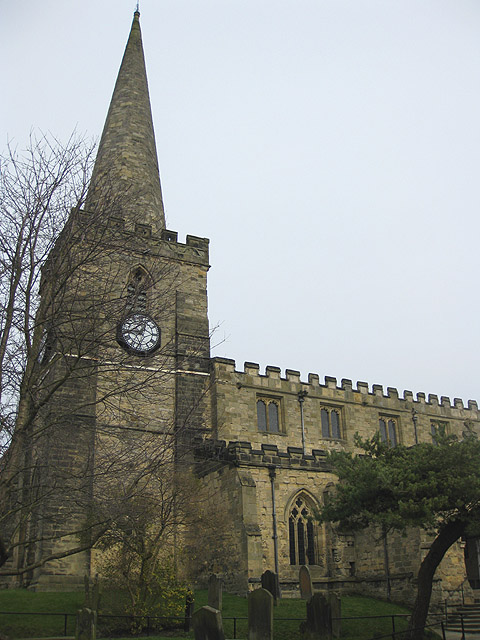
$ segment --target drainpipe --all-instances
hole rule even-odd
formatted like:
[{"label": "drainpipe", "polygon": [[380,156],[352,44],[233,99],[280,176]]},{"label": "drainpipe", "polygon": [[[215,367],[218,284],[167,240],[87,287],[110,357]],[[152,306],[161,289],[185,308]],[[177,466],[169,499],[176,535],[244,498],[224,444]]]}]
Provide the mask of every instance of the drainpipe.
[{"label": "drainpipe", "polygon": [[278,548],[277,524],[276,513],[276,505],[275,490],[274,483],[276,475],[276,467],[272,465],[273,466],[269,466],[269,475],[271,483],[272,507],[273,540],[274,544],[274,555],[275,573],[277,577],[277,581],[278,597],[280,597],[279,576]]},{"label": "drainpipe", "polygon": [[415,443],[417,446],[418,442],[417,423],[417,413],[415,409],[412,409],[412,418],[414,426],[414,433]]},{"label": "drainpipe", "polygon": [[308,391],[302,390],[298,392],[298,399],[300,406],[301,421],[302,443],[302,447],[303,455],[306,455],[305,434],[303,405],[305,398],[305,396],[308,395]]}]

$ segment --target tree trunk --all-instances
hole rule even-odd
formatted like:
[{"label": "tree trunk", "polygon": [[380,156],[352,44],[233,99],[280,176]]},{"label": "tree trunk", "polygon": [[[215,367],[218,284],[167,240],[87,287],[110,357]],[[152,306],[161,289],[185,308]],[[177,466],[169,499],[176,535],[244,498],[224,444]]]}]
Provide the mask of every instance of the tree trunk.
[{"label": "tree trunk", "polygon": [[417,594],[409,624],[408,640],[422,640],[423,636],[423,628],[426,623],[431,597],[433,579],[437,568],[447,551],[460,537],[464,533],[465,523],[461,521],[452,521],[442,528],[432,543],[428,552],[421,564],[418,575],[418,579]]}]

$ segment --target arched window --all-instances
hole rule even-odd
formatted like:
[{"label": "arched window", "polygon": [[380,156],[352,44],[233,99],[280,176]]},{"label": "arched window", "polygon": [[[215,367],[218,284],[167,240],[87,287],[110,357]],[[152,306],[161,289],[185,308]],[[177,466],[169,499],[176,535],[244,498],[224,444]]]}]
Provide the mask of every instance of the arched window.
[{"label": "arched window", "polygon": [[394,448],[398,443],[398,439],[397,422],[395,418],[391,417],[379,417],[379,426],[380,440],[385,443]]},{"label": "arched window", "polygon": [[274,400],[268,404],[268,421],[269,431],[274,432],[279,432],[279,418],[278,405]]},{"label": "arched window", "polygon": [[257,423],[259,431],[267,431],[272,433],[276,433],[280,432],[280,400],[276,398],[263,397],[263,398],[257,400],[256,407],[257,405]]},{"label": "arched window", "polygon": [[321,407],[321,428],[322,438],[341,439],[340,412],[340,408],[328,407]]},{"label": "arched window", "polygon": [[147,292],[150,285],[150,279],[144,267],[138,266],[131,272],[127,286],[127,301],[126,306],[127,312],[147,312]]},{"label": "arched window", "polygon": [[436,421],[431,421],[430,430],[431,432],[432,442],[434,445],[438,445],[436,438],[439,435],[445,436],[448,432],[448,422],[439,421],[435,420]]},{"label": "arched window", "polygon": [[321,408],[321,419],[322,437],[327,438],[331,437],[330,436],[330,427],[329,416],[328,412],[325,408]]},{"label": "arched window", "polygon": [[289,517],[289,539],[290,561],[290,565],[313,565],[317,564],[315,544],[315,539],[316,527],[314,521],[314,515],[312,506],[304,494],[300,494],[294,501]]},{"label": "arched window", "polygon": [[258,429],[261,431],[267,431],[267,418],[266,403],[262,400],[257,400],[257,413]]},{"label": "arched window", "polygon": [[331,428],[332,438],[336,439],[340,439],[341,435],[340,434],[340,423],[339,412],[335,410],[332,410],[330,414],[331,424]]}]

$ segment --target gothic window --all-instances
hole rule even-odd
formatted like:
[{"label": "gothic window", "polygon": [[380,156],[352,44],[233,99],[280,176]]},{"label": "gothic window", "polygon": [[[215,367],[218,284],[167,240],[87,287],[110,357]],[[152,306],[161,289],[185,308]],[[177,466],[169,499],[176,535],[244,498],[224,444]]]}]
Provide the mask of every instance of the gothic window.
[{"label": "gothic window", "polygon": [[398,443],[398,432],[397,419],[393,417],[379,417],[379,426],[380,440],[385,443],[394,448]]},{"label": "gothic window", "polygon": [[322,438],[341,439],[340,414],[340,408],[325,407],[321,407],[321,428]]},{"label": "gothic window", "polygon": [[441,421],[431,421],[430,428],[431,435],[433,444],[437,445],[436,438],[437,435],[445,435],[447,432],[447,422]]},{"label": "gothic window", "polygon": [[289,521],[289,539],[290,565],[303,565],[307,564],[312,565],[316,565],[315,538],[316,528],[313,520],[314,514],[311,506],[304,495],[300,494],[296,499],[290,512]]},{"label": "gothic window", "polygon": [[132,312],[146,312],[147,308],[147,291],[150,284],[148,275],[144,269],[139,266],[133,270],[130,276],[127,287],[127,311]]},{"label": "gothic window", "polygon": [[276,398],[263,397],[258,399],[256,404],[257,408],[257,418],[258,430],[261,431],[276,433],[280,432],[280,400]]}]

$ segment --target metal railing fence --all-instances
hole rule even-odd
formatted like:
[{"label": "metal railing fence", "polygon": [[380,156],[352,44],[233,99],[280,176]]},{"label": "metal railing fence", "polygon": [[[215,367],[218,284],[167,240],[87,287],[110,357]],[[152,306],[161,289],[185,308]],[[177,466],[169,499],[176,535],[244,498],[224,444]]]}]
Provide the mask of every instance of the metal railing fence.
[{"label": "metal railing fence", "polygon": [[[99,614],[97,618],[97,637],[101,638],[130,635],[134,638],[132,631],[148,636],[169,629],[190,630],[191,617],[140,616]],[[340,621],[343,633],[350,635],[354,634],[355,625],[362,620],[378,620],[380,624],[377,631],[373,637],[377,640],[388,638],[395,640],[401,640],[407,632],[407,620],[410,614],[389,614],[374,616],[348,616],[333,620]],[[0,612],[0,616],[49,616],[53,618],[59,618],[58,630],[55,635],[66,637],[74,635],[76,614],[63,612],[54,613],[46,612]],[[305,622],[305,618],[274,618],[274,640],[294,640],[302,638],[300,625]],[[248,621],[247,617],[235,616],[226,616],[222,618],[226,637],[236,640],[241,640],[247,637]],[[426,625],[425,629],[441,629],[443,640],[446,640],[443,614],[438,621]],[[389,622],[387,631],[386,623]],[[465,638],[465,632],[461,635]]]}]

